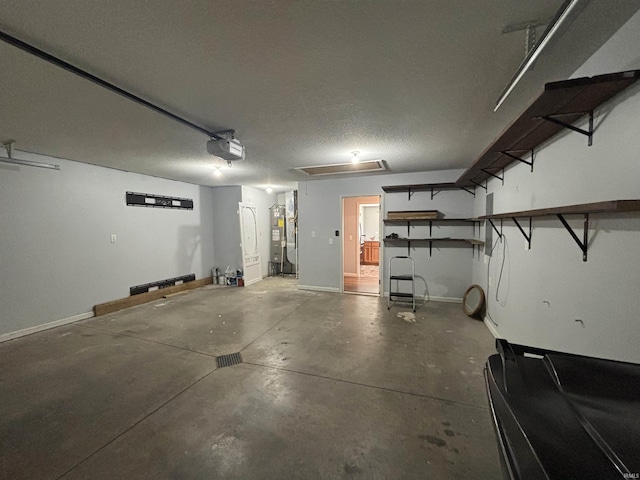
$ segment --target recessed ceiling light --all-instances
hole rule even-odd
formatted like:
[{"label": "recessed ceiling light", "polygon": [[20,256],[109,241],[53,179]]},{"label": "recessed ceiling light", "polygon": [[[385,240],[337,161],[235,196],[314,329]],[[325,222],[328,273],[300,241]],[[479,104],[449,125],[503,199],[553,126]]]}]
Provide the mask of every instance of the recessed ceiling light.
[{"label": "recessed ceiling light", "polygon": [[352,153],[353,157],[352,159],[352,163],[355,164],[359,163],[359,158],[358,156],[360,152],[358,151],[353,151]]},{"label": "recessed ceiling light", "polygon": [[273,191],[272,187],[271,186],[267,186],[266,191],[268,193],[272,193]]},{"label": "recessed ceiling light", "polygon": [[214,169],[214,173],[213,171],[214,176],[219,177],[223,174],[222,173],[220,167],[216,166]]}]

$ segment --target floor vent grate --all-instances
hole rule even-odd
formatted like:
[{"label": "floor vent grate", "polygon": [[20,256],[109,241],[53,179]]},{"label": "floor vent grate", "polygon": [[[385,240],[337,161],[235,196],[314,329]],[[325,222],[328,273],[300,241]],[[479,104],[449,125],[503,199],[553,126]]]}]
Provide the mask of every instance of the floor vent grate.
[{"label": "floor vent grate", "polygon": [[220,368],[231,366],[238,364],[243,363],[243,361],[240,352],[236,353],[228,354],[216,357],[217,367]]}]

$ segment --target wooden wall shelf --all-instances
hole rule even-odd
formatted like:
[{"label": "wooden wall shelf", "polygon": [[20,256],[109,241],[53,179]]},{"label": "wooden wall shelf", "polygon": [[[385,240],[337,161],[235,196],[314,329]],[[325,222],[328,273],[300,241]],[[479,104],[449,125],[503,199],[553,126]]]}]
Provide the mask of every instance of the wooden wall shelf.
[{"label": "wooden wall shelf", "polygon": [[600,213],[614,213],[640,211],[640,200],[615,200],[608,201],[557,207],[523,211],[488,215],[479,217],[480,220],[489,219],[534,217],[538,217],[562,214],[560,215]]},{"label": "wooden wall shelf", "polygon": [[382,190],[387,193],[408,193],[408,199],[411,200],[413,193],[420,191],[431,191],[431,200],[436,195],[442,191],[449,190],[463,190],[475,196],[474,187],[463,186],[459,186],[454,182],[449,182],[447,183],[436,183],[422,184],[402,185],[382,186]]},{"label": "wooden wall shelf", "polygon": [[[501,238],[502,232],[498,230],[493,221],[496,219],[512,219],[528,243],[528,247],[531,248],[532,226],[532,218],[552,216],[556,216],[560,221],[583,252],[583,261],[587,262],[589,217],[590,214],[610,214],[640,211],[640,200],[615,200],[611,201],[607,201],[531,210],[488,215],[479,217],[481,220],[485,219],[489,221],[492,227]],[[577,235],[565,219],[565,215],[582,215],[584,218],[582,241]],[[528,235],[522,225],[518,222],[518,218],[529,218]]]},{"label": "wooden wall shelf", "polygon": [[410,251],[412,243],[419,247],[422,243],[425,247],[428,243],[430,256],[432,255],[432,248],[434,243],[464,243],[473,247],[473,253],[475,256],[475,246],[482,247],[484,242],[476,239],[454,238],[445,237],[441,238],[385,238],[384,241],[385,245],[397,246],[406,245],[407,247],[407,255],[410,256]]},{"label": "wooden wall shelf", "polygon": [[427,219],[416,219],[409,218],[405,219],[384,219],[383,221],[385,225],[407,225],[407,235],[410,235],[410,231],[411,225],[429,225],[429,235],[432,235],[433,227],[434,222],[435,223],[464,224],[473,224],[474,228],[474,235],[475,233],[475,224],[484,220],[469,218],[449,218]]},{"label": "wooden wall shelf", "polygon": [[[493,143],[489,145],[474,163],[460,176],[455,185],[461,188],[479,186],[486,189],[481,183],[492,177],[504,179],[503,170],[509,165],[517,161],[528,164],[533,171],[533,157],[535,148],[561,131],[567,128],[587,136],[590,146],[593,134],[593,110],[635,82],[640,78],[640,70],[630,71],[547,83],[543,92],[525,111],[521,116],[505,129]],[[589,114],[589,129],[585,130],[575,127],[572,123]]]}]

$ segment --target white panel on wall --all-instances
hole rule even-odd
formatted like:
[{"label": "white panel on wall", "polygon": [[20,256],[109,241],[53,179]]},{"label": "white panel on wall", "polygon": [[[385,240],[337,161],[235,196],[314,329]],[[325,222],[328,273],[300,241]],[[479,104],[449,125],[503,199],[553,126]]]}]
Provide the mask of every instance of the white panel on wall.
[{"label": "white panel on wall", "polygon": [[271,230],[270,225],[269,209],[278,202],[280,195],[284,198],[284,194],[269,193],[263,190],[252,187],[242,186],[242,202],[250,203],[256,206],[257,219],[258,223],[258,244],[261,261],[261,276],[265,278],[268,274],[268,267],[270,255],[270,234]]}]

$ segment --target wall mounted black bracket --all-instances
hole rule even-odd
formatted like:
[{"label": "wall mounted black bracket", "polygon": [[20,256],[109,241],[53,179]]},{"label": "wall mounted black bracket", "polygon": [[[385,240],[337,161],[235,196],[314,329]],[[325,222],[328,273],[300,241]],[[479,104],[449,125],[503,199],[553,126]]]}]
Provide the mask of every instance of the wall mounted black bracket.
[{"label": "wall mounted black bracket", "polygon": [[[589,117],[589,125],[588,130],[585,130],[568,123],[562,121],[554,117],[564,116],[561,114],[545,115],[541,117],[539,117],[545,120],[556,124],[574,131],[578,133],[582,134],[588,137],[588,146],[592,146],[593,134],[593,111],[583,113],[588,113]],[[567,115],[575,115],[575,113],[570,114],[564,114]]]},{"label": "wall mounted black bracket", "polygon": [[587,262],[588,242],[589,214],[587,212],[584,216],[583,233],[583,240],[581,241],[578,237],[575,232],[567,222],[562,214],[557,214],[557,216],[569,233],[574,240],[583,252],[583,262]]},{"label": "wall mounted black bracket", "polygon": [[133,192],[126,192],[126,204],[129,206],[166,208],[173,209],[181,209],[194,210],[194,204],[193,199],[158,195]]},{"label": "wall mounted black bracket", "polygon": [[486,169],[479,169],[486,174],[491,176],[501,181],[502,183],[503,186],[504,184],[504,169],[502,169],[502,176],[498,176],[498,175],[491,172]]},{"label": "wall mounted black bracket", "polygon": [[487,190],[487,186],[477,182],[473,180],[470,181],[475,184],[477,186],[483,188],[486,192]]},{"label": "wall mounted black bracket", "polygon": [[[533,172],[534,158],[534,150],[532,149],[530,150],[518,150],[502,151],[501,153],[513,159],[525,164],[529,165],[531,169],[531,172]],[[530,152],[531,154],[531,161],[528,161],[519,156],[513,154],[512,152]]]},{"label": "wall mounted black bracket", "polygon": [[531,249],[532,226],[532,219],[533,218],[529,217],[529,234],[527,235],[522,227],[518,221],[516,217],[511,217],[514,222],[520,231],[527,241],[528,245],[528,249]]},{"label": "wall mounted black bracket", "polygon": [[[488,220],[492,227],[499,237],[502,237],[503,234],[498,230],[493,221],[490,217]],[[502,229],[502,219],[501,221],[501,231]]]}]

